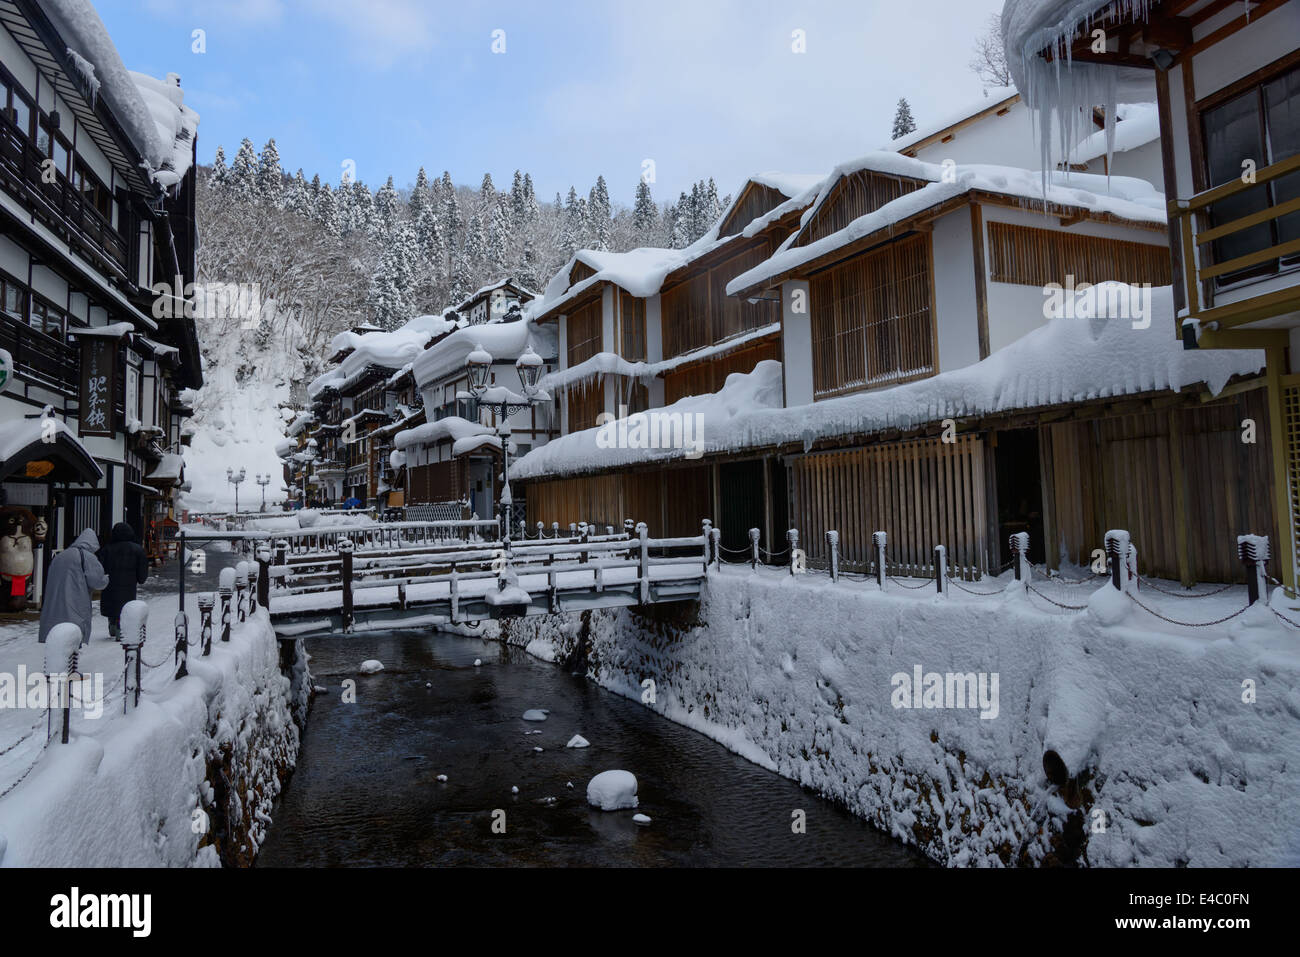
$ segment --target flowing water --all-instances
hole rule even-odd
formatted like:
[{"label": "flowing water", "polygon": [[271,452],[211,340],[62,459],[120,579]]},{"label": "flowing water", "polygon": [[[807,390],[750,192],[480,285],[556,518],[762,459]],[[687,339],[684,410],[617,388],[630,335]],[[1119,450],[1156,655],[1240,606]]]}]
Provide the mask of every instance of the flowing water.
[{"label": "flowing water", "polygon": [[[927,866],[924,858],[830,802],[727,751],[723,746],[561,668],[495,642],[444,634],[406,632],[309,639],[315,683],[326,688],[313,705],[298,765],[278,803],[258,866]],[[587,806],[584,789],[593,775],[608,768],[632,771],[639,781],[639,809],[605,812]],[[357,670],[366,659],[382,660],[385,671],[363,676]],[[548,719],[536,724],[520,717],[528,709],[548,709]],[[806,815],[806,834],[792,832],[792,813],[800,809]],[[342,682],[356,679],[356,703],[344,703]],[[590,748],[569,750],[564,745],[577,732],[590,741]],[[504,812],[505,833],[493,832],[499,812]],[[631,819],[639,811],[653,820],[643,827]]]}]

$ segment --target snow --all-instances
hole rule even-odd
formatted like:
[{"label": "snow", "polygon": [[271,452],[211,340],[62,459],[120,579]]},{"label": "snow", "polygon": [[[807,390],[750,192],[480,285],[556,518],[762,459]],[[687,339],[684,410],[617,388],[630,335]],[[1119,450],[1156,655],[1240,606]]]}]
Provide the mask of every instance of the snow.
[{"label": "snow", "polygon": [[331,348],[336,352],[349,348],[353,351],[337,366],[312,381],[308,387],[308,396],[314,400],[327,386],[343,391],[371,365],[397,370],[412,364],[416,357],[422,355],[431,340],[452,328],[453,324],[440,316],[424,315],[410,320],[393,332],[369,332],[362,335],[349,331],[338,334],[331,342]]},{"label": "snow", "polygon": [[[1111,143],[1115,134],[1116,105],[1120,102],[1149,102],[1155,99],[1154,70],[1095,63],[1074,63],[1070,57],[1067,40],[1081,23],[1087,33],[1101,12],[1146,21],[1152,0],[1006,0],[1002,15],[1002,30],[1007,60],[1016,86],[1021,92],[1027,105],[1036,111],[1035,127],[1040,143],[1043,170],[1054,167],[1053,155],[1064,157],[1079,140],[1083,131],[1092,129],[1091,110],[1098,105],[1106,110],[1105,140]],[[1038,54],[1049,48],[1057,54],[1050,64]],[[1109,144],[1104,152],[1108,156],[1114,151]]]},{"label": "snow", "polygon": [[644,814],[639,813],[633,815],[632,819],[634,823],[644,826],[652,823],[652,819],[648,816]]},{"label": "snow", "polygon": [[598,773],[587,785],[587,800],[589,804],[606,811],[634,808],[638,806],[637,791],[637,779],[632,773],[624,770],[611,770]]},{"label": "snow", "polygon": [[[1159,139],[1160,134],[1157,104],[1153,103],[1118,104],[1111,155],[1139,148]],[[1070,163],[1083,164],[1107,154],[1106,130],[1099,130],[1084,139],[1070,152]]]},{"label": "snow", "polygon": [[530,709],[524,712],[522,716],[523,720],[538,722],[547,720],[547,714],[545,710],[539,709]]},{"label": "snow", "polygon": [[105,101],[137,149],[150,166],[154,178],[163,186],[170,186],[182,177],[190,162],[189,143],[182,147],[179,133],[188,129],[190,144],[198,122],[197,114],[183,106],[183,95],[175,82],[163,82],[127,70],[103,23],[89,0],[43,0],[40,7],[67,43],[79,73],[93,77],[92,90]]},{"label": "snow", "polygon": [[362,662],[358,669],[360,674],[374,674],[384,670],[384,665],[379,661],[374,659],[370,659]]},{"label": "snow", "polygon": [[[232,839],[260,843],[284,773],[295,761],[299,745],[291,681],[280,674],[278,645],[265,611],[259,608],[245,623],[233,622],[231,642],[214,641],[211,656],[203,658],[192,648],[186,678],[175,681],[172,665],[173,618],[178,610],[174,591],[152,595],[146,605],[149,638],[144,651],[145,668],[140,706],[123,714],[122,647],[107,639],[107,620],[96,615],[91,643],[79,650],[79,671],[102,681],[102,714],[73,707],[69,745],[56,738],[45,747],[45,714],[40,711],[37,735],[0,758],[0,793],[15,783],[30,765],[26,778],[0,801],[0,867],[176,867],[221,865],[208,828],[193,828],[197,813],[216,815],[211,775],[222,770],[246,783],[246,791],[230,794]],[[37,671],[50,646],[36,644],[36,622],[0,622],[0,672]],[[11,745],[31,722],[27,710],[0,709],[0,751]],[[187,598],[191,640],[198,640],[197,593]]]},{"label": "snow", "polygon": [[780,331],[780,322],[768,325],[659,362],[630,362],[615,353],[601,352],[584,361],[541,377],[538,388],[549,392],[601,375],[614,374],[647,381],[679,367],[706,359],[716,358]]},{"label": "snow", "polygon": [[417,383],[422,387],[426,384],[464,370],[471,354],[481,348],[490,354],[495,362],[513,363],[530,348],[546,361],[554,362],[557,356],[558,342],[555,329],[525,320],[505,323],[486,323],[455,331],[439,342],[436,347],[421,352],[411,365]]},{"label": "snow", "polygon": [[[653,412],[659,415],[703,416],[695,433],[703,440],[698,447],[637,448],[611,441],[638,416],[557,438],[511,462],[511,481],[677,459],[697,450],[705,455],[871,433],[891,429],[913,429],[925,423],[1165,390],[1178,390],[1203,383],[1212,394],[1218,394],[1233,377],[1253,375],[1264,368],[1264,354],[1257,350],[1185,350],[1174,336],[1172,291],[1166,286],[1152,291],[1150,323],[1139,329],[1127,318],[1054,318],[978,363],[907,384],[782,409],[781,367],[774,359],[759,363],[750,374],[731,374],[718,394],[686,398]],[[1127,298],[1097,295],[1100,317]],[[1102,294],[1116,284],[1099,284]]]},{"label": "snow", "polygon": [[134,332],[136,328],[129,322],[117,322],[102,326],[94,327],[79,327],[69,328],[67,334],[73,337],[89,336],[95,337],[119,338]]},{"label": "snow", "polygon": [[[710,577],[694,623],[650,631],[628,610],[596,610],[585,623],[562,616],[530,618],[509,630],[512,645],[548,639],[561,659],[582,641],[592,650],[590,679],[638,703],[646,677],[660,688],[651,710],[719,741],[735,752],[838,802],[939,862],[952,866],[1002,866],[1020,861],[1042,865],[1072,811],[1042,774],[1041,757],[1049,747],[1060,750],[1072,775],[1086,769],[1085,823],[1100,810],[1107,828],[1087,834],[1086,861],[1093,866],[1294,866],[1300,863],[1300,788],[1300,659],[1293,630],[1273,620],[1263,625],[1241,618],[1212,628],[1178,627],[1157,621],[1105,584],[1070,586],[1039,581],[1034,587],[1070,604],[1084,604],[1089,591],[1126,604],[1128,617],[1109,625],[1093,612],[1067,613],[1015,588],[992,598],[887,590],[777,569],[724,568]],[[921,665],[926,672],[998,674],[998,714],[989,721],[970,708],[897,708],[891,699],[891,678]],[[1244,587],[1197,602],[1143,597],[1172,617],[1205,622],[1243,608]],[[1243,676],[1256,680],[1259,697],[1247,706],[1240,697]]]},{"label": "snow", "polygon": [[184,460],[182,455],[174,453],[164,453],[153,470],[148,473],[147,479],[170,482],[177,482],[181,481]]},{"label": "snow", "polygon": [[579,734],[575,734],[566,744],[566,748],[580,749],[589,747],[589,741]]},{"label": "snow", "polygon": [[33,444],[42,441],[46,421],[52,422],[51,441],[60,435],[84,451],[87,458],[92,457],[77,437],[75,430],[68,427],[66,423],[51,416],[47,419],[40,417],[16,419],[0,423],[0,461],[8,460]]},{"label": "snow", "polygon": [[53,627],[47,636],[44,656],[45,674],[50,675],[57,675],[68,671],[70,661],[73,654],[77,653],[81,645],[82,635],[80,627],[76,623],[64,622]]},{"label": "snow", "polygon": [[448,440],[457,441],[467,438],[490,436],[496,436],[494,428],[456,416],[448,416],[442,419],[399,432],[394,437],[394,444],[397,450],[405,450],[415,446],[425,446]]},{"label": "snow", "polygon": [[1011,197],[1028,204],[1045,201],[1057,206],[1107,214],[1136,223],[1167,223],[1166,199],[1151,184],[1134,178],[1058,172],[1041,173],[1012,167],[978,164],[957,164],[948,168],[892,153],[876,152],[840,165],[821,185],[817,197],[801,218],[805,226],[830,197],[838,180],[864,169],[926,181],[927,185],[902,196],[854,220],[840,230],[804,246],[793,245],[803,230],[790,235],[770,258],[731,280],[725,289],[729,295],[739,295],[760,287],[772,278],[975,189]]},{"label": "snow", "polygon": [[949,111],[938,121],[884,144],[879,148],[883,151],[900,152],[949,128],[985,111],[1002,105],[1007,101],[1017,96],[1018,92],[1014,86],[988,88],[980,98],[971,100]]}]

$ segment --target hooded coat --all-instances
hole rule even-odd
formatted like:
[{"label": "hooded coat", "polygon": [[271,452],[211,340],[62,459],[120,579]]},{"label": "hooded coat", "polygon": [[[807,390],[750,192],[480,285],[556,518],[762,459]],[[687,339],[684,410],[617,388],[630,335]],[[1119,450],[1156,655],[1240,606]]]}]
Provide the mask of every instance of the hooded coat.
[{"label": "hooded coat", "polygon": [[71,547],[56,556],[51,562],[43,594],[39,627],[39,642],[44,643],[50,631],[55,625],[66,622],[77,624],[81,628],[83,645],[88,642],[91,634],[92,610],[91,592],[108,586],[109,579],[96,555],[99,547],[98,539],[93,529],[87,529],[80,534]]},{"label": "hooded coat", "polygon": [[101,595],[101,614],[111,619],[117,618],[126,604],[137,598],[137,585],[146,583],[149,571],[146,552],[135,540],[134,529],[125,522],[114,525],[111,534],[111,542],[99,551],[98,556],[110,582]]}]

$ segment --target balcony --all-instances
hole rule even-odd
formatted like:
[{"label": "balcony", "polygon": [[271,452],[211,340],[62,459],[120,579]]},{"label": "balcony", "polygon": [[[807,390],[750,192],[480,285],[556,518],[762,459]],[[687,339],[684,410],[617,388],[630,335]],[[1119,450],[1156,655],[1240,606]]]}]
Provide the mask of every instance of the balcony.
[{"label": "balcony", "polygon": [[17,377],[29,383],[46,387],[70,398],[75,397],[78,391],[77,354],[74,348],[31,327],[6,314],[0,314],[0,346],[12,355]]},{"label": "balcony", "polygon": [[111,275],[121,279],[127,279],[127,252],[125,242],[103,216],[86,202],[64,177],[58,176],[55,183],[43,182],[41,164],[47,159],[0,110],[0,187],[45,225]]},{"label": "balcony", "polygon": [[[1283,178],[1300,175],[1300,154],[1258,170],[1252,183],[1238,179],[1185,200],[1171,200],[1168,207],[1170,219],[1179,230],[1188,316],[1213,330],[1226,331],[1268,320],[1286,318],[1282,323],[1269,323],[1270,327],[1300,326],[1300,303],[1300,238],[1287,238],[1296,234],[1295,222],[1300,218],[1300,197],[1277,201]],[[1254,209],[1245,215],[1228,213],[1226,207]],[[1294,186],[1289,182],[1285,195],[1294,194]],[[1226,253],[1223,247],[1229,244],[1236,248]]]}]

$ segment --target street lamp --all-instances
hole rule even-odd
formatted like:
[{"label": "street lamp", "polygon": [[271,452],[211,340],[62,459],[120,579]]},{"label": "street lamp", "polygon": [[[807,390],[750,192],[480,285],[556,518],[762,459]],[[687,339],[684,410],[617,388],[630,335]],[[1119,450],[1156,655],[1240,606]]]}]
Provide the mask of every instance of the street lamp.
[{"label": "street lamp", "polygon": [[265,514],[266,510],[266,486],[270,484],[272,477],[268,474],[264,475],[259,472],[256,477],[256,482],[261,488],[262,501],[260,511]]},{"label": "street lamp", "polygon": [[314,438],[308,440],[300,456],[303,463],[303,475],[302,508],[306,508],[308,503],[307,499],[308,477],[311,466],[316,460],[318,456],[318,442]]},{"label": "street lamp", "polygon": [[237,474],[232,468],[227,468],[227,481],[234,486],[235,494],[235,514],[239,515],[238,492],[238,487],[246,478],[246,470],[242,467]]},{"label": "street lamp", "polygon": [[495,410],[498,418],[497,433],[501,440],[503,463],[503,482],[500,497],[500,516],[504,549],[508,552],[511,544],[510,534],[512,497],[509,481],[509,440],[510,434],[509,415],[529,408],[550,398],[538,385],[543,360],[529,347],[517,359],[516,368],[524,393],[521,397],[504,387],[488,387],[488,381],[493,358],[479,343],[467,358],[471,396],[480,404],[486,404]]}]

